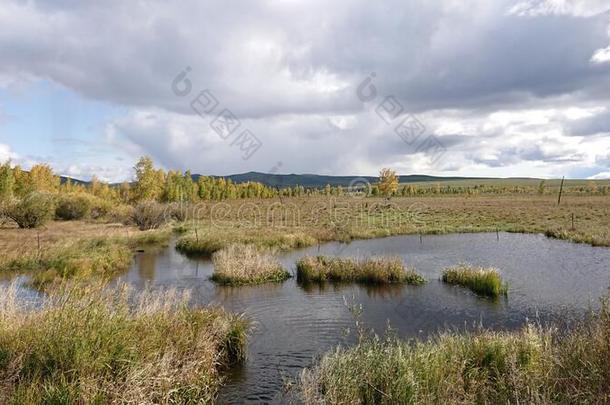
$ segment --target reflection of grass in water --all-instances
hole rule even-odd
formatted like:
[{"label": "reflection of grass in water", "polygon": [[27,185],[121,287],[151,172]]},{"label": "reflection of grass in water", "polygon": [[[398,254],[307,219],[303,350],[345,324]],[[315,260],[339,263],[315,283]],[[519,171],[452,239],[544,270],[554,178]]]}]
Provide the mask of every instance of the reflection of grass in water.
[{"label": "reflection of grass in water", "polygon": [[318,364],[302,373],[298,387],[298,393],[305,404],[331,403],[336,404],[368,403],[372,404],[465,403],[606,403],[610,395],[610,310],[605,302],[602,309],[588,321],[567,332],[559,333],[557,329],[528,326],[517,332],[501,332],[481,331],[467,334],[447,333],[425,340],[403,341],[394,337],[380,338],[362,334],[357,345],[350,348],[340,348],[325,355]]},{"label": "reflection of grass in water", "polygon": [[24,310],[15,297],[15,287],[3,288],[0,300],[0,403],[186,403],[213,402],[221,382],[223,369],[244,359],[247,324],[241,317],[229,314],[219,309],[193,308],[188,306],[188,295],[174,291],[134,293],[124,285],[111,290],[101,286],[63,286],[50,296],[45,304],[36,310]]},{"label": "reflection of grass in water", "polygon": [[460,264],[460,265],[448,268],[443,271],[442,281],[449,284],[462,286],[468,288],[477,294],[493,298],[497,298],[501,295],[507,295],[508,291],[508,285],[504,283],[498,271],[492,268],[484,268],[476,267]]},{"label": "reflection of grass in water", "polygon": [[[365,291],[368,297],[375,298],[391,298],[402,297],[405,288],[404,284],[394,283],[396,284],[360,284],[356,287]],[[328,282],[324,283],[316,282],[305,282],[299,281],[298,284],[305,292],[310,293],[319,292],[317,293],[332,292],[337,293],[355,287],[351,284],[339,282]]]},{"label": "reflection of grass in water", "polygon": [[251,245],[235,244],[237,245],[231,245],[214,253],[213,257],[214,267],[214,273],[212,276],[212,280],[220,284],[231,285],[257,284],[269,282],[281,282],[291,277],[290,273],[287,272],[269,250],[264,250]]},{"label": "reflection of grass in water", "polygon": [[402,283],[418,285],[425,283],[425,279],[413,270],[405,269],[400,257],[375,257],[359,259],[323,256],[307,256],[300,259],[297,263],[297,276],[299,281],[304,283],[311,282],[323,282],[327,281],[340,282],[355,282],[368,284],[397,283]]}]

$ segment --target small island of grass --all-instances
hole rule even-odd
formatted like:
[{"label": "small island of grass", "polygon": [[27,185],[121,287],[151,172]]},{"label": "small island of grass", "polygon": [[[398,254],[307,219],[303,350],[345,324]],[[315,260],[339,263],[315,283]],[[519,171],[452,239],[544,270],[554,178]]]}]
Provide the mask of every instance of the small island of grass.
[{"label": "small island of grass", "polygon": [[211,279],[216,282],[225,285],[236,285],[259,284],[270,282],[282,282],[291,277],[290,273],[287,272],[269,250],[262,249],[252,245],[234,244],[220,250],[213,254],[212,258],[215,269]]},{"label": "small island of grass", "polygon": [[508,294],[508,284],[502,281],[500,274],[496,269],[490,268],[475,267],[463,264],[445,269],[442,276],[442,281],[452,285],[457,285],[468,288],[478,295],[494,298]]},{"label": "small island of grass", "polygon": [[376,257],[359,259],[321,256],[307,256],[300,259],[297,263],[297,279],[301,282],[323,282],[327,281],[342,282],[352,282],[373,284],[394,283],[403,283],[417,285],[425,283],[425,279],[414,270],[406,269],[399,257]]}]

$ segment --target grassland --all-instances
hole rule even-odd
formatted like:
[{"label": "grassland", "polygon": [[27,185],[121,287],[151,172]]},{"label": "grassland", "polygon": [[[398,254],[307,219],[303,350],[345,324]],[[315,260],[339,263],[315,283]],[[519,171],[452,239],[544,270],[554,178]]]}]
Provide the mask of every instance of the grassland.
[{"label": "grassland", "polygon": [[244,203],[239,201],[222,202],[222,215],[220,215],[215,204],[199,204],[195,210],[196,214],[187,221],[188,227],[178,247],[182,252],[208,254],[235,242],[284,249],[291,249],[333,240],[344,241],[404,234],[441,234],[465,232],[494,232],[499,231],[533,233],[541,233],[553,237],[596,246],[610,246],[610,196],[565,196],[559,206],[555,195],[513,195],[440,196],[400,197],[388,201],[378,198],[320,197],[298,198],[284,198],[281,203],[276,200],[257,200],[254,204],[256,209],[244,210]]},{"label": "grassland", "polygon": [[218,251],[213,254],[214,272],[211,279],[219,284],[232,285],[259,284],[269,282],[281,282],[291,277],[290,273],[288,273],[274,256],[272,251],[263,249],[250,245],[236,244],[238,245],[231,245]]},{"label": "grassland", "polygon": [[610,399],[610,371],[607,366],[610,362],[610,314],[605,304],[600,312],[587,322],[563,335],[554,330],[529,326],[518,332],[498,332],[484,331],[468,334],[447,333],[422,341],[409,342],[390,337],[384,339],[364,335],[356,346],[349,348],[340,348],[325,355],[318,364],[302,373],[298,389],[301,401],[306,404],[408,404],[467,403],[490,404],[526,403],[531,404],[608,403]]},{"label": "grassland", "polygon": [[30,404],[115,403],[208,403],[213,401],[223,377],[223,370],[232,364],[243,360],[248,326],[243,318],[212,308],[193,308],[187,305],[189,296],[174,291],[134,293],[123,286],[110,290],[95,286],[77,288],[65,285],[52,294],[41,308],[26,308],[16,297],[15,285],[1,288],[0,299],[0,403]]},{"label": "grassland", "polygon": [[417,285],[425,283],[425,279],[413,270],[406,270],[400,257],[347,258],[319,256],[307,256],[300,259],[297,263],[297,281],[304,283],[333,281],[331,282],[353,282],[369,284],[404,283]]},{"label": "grassland", "polygon": [[476,294],[493,298],[508,294],[508,284],[503,282],[498,270],[491,268],[486,268],[474,267],[462,264],[443,270],[442,281],[448,284],[461,286],[468,288]]}]

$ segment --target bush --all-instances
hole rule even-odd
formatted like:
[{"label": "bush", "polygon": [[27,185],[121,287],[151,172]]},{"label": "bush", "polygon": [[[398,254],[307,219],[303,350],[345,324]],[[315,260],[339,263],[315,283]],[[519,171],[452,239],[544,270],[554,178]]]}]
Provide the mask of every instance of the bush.
[{"label": "bush", "polygon": [[106,220],[110,222],[117,223],[121,223],[127,225],[134,225],[135,208],[129,205],[118,205],[112,207],[109,211],[106,216]]},{"label": "bush", "polygon": [[57,218],[65,220],[77,220],[85,218],[89,216],[91,212],[92,204],[91,198],[89,196],[82,194],[69,194],[60,197],[59,201],[56,208],[55,214]]},{"label": "bush", "polygon": [[136,206],[132,214],[132,220],[137,225],[140,230],[146,230],[155,229],[161,226],[167,222],[167,217],[166,206],[152,201],[140,203]]},{"label": "bush", "polygon": [[15,222],[21,228],[36,228],[41,226],[53,218],[55,211],[55,201],[51,194],[34,192],[20,200],[14,200],[6,204],[3,210],[3,214]]},{"label": "bush", "polygon": [[92,202],[91,209],[91,215],[90,213],[92,219],[97,219],[106,218],[112,212],[113,208],[113,204],[109,201],[98,198],[93,198],[91,204]]}]

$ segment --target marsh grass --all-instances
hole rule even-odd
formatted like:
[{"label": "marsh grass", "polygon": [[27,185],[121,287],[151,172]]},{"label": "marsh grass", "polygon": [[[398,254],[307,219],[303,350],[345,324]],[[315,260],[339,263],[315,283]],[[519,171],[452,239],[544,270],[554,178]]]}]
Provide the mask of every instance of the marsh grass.
[{"label": "marsh grass", "polygon": [[529,330],[516,334],[490,332],[477,335],[461,335],[446,334],[427,341],[411,343],[394,338],[365,337],[353,348],[339,349],[324,356],[315,367],[302,373],[300,383],[300,393],[305,404],[422,404],[445,403],[514,403],[517,398],[527,403],[536,402],[537,390],[529,394],[529,390],[538,386],[544,375],[543,354],[549,345],[550,336]]},{"label": "marsh grass", "polygon": [[348,258],[322,256],[307,256],[300,259],[297,263],[297,281],[304,283],[332,281],[337,282],[353,282],[374,284],[391,283],[404,283],[418,285],[425,283],[425,279],[414,270],[406,269],[399,257]]},{"label": "marsh grass", "polygon": [[242,318],[214,308],[193,308],[188,306],[188,294],[174,291],[136,293],[124,285],[110,290],[101,286],[77,287],[66,285],[48,297],[42,307],[28,309],[16,297],[16,286],[0,287],[0,403],[143,403],[208,403],[213,401],[223,377],[223,369],[244,359],[248,323]]},{"label": "marsh grass", "polygon": [[237,245],[231,245],[218,251],[213,254],[214,272],[212,280],[220,284],[231,285],[258,284],[269,282],[282,282],[292,276],[284,269],[271,250],[258,248],[251,245],[235,244]]},{"label": "marsh grass", "polygon": [[452,285],[457,285],[468,288],[476,294],[493,298],[508,294],[508,284],[503,281],[497,269],[489,268],[474,267],[463,264],[455,266],[445,269],[442,275],[442,281]]},{"label": "marsh grass", "polygon": [[170,230],[156,230],[158,231],[138,232],[126,237],[98,237],[90,239],[74,240],[63,243],[55,244],[48,248],[39,250],[31,250],[14,257],[7,257],[0,261],[0,271],[27,274],[31,276],[31,284],[38,289],[44,289],[50,285],[65,280],[78,280],[82,281],[91,279],[106,280],[128,269],[132,261],[134,248],[144,245],[166,243],[171,235]]},{"label": "marsh grass", "polygon": [[391,336],[383,338],[361,334],[358,344],[350,348],[340,348],[328,353],[313,367],[302,372],[297,391],[304,404],[433,404],[442,403],[515,404],[520,403],[537,404],[608,403],[610,399],[610,371],[607,366],[610,362],[610,312],[605,302],[599,313],[571,330],[559,332],[556,328],[543,328],[529,325],[516,332],[495,332],[482,330],[466,334],[446,333],[424,340],[404,341]]},{"label": "marsh grass", "polygon": [[280,250],[287,250],[315,245],[318,241],[311,236],[297,230],[281,230],[272,228],[258,229],[240,229],[239,224],[235,224],[235,227],[228,228],[208,229],[203,229],[196,233],[194,231],[180,238],[176,244],[176,249],[181,252],[190,255],[199,255],[210,256],[215,252],[234,244],[244,244],[251,245],[262,248],[270,248]]}]

